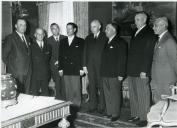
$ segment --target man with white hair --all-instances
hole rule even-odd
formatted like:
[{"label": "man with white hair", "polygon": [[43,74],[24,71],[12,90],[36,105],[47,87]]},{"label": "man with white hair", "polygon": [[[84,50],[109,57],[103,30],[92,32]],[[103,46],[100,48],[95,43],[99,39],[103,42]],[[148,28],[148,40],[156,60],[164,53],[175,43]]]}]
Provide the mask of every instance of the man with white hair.
[{"label": "man with white hair", "polygon": [[32,60],[32,83],[30,89],[30,94],[35,95],[37,95],[48,96],[49,94],[48,86],[51,75],[50,65],[50,61],[52,53],[52,51],[51,46],[44,41],[44,38],[45,34],[43,29],[41,28],[37,28],[34,35],[35,37],[35,41],[31,44]]},{"label": "man with white hair", "polygon": [[176,42],[168,30],[168,19],[165,17],[160,17],[162,18],[158,18],[155,20],[153,30],[154,28],[154,33],[158,35],[159,38],[155,46],[153,58],[152,69],[152,74],[151,87],[153,100],[154,102],[158,102],[161,98],[161,95],[171,95],[171,92],[170,85],[173,85],[177,80],[177,46]]},{"label": "man with white hair", "polygon": [[152,60],[153,54],[153,50],[155,43],[156,39],[152,29],[146,24],[147,20],[147,16],[145,12],[140,12],[135,15],[135,24],[137,28],[136,32],[132,37],[130,42],[130,46],[128,55],[127,72],[130,96],[130,98],[131,118],[128,120],[131,122],[136,122],[138,121],[137,125],[141,127],[145,126],[147,123],[146,118],[147,120],[147,113],[149,112],[150,104],[150,88],[149,81],[151,69]]},{"label": "man with white hair", "polygon": [[101,32],[101,24],[99,20],[93,20],[91,23],[90,28],[91,26],[91,31],[92,33],[86,37],[85,42],[84,56],[83,69],[86,74],[88,74],[89,82],[89,111],[92,112],[96,112],[97,110],[101,113],[103,114],[105,110],[105,103],[103,91],[103,88],[100,81],[100,68],[101,58],[101,54],[108,39],[107,38],[104,32]]}]

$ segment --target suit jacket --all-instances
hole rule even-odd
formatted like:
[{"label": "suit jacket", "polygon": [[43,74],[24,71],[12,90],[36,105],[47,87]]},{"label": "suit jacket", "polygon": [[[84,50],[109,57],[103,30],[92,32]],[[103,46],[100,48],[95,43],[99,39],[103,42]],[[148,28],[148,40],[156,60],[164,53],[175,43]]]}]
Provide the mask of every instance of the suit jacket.
[{"label": "suit jacket", "polygon": [[102,53],[101,62],[101,70],[100,70],[102,78],[103,77],[112,77],[125,76],[126,72],[125,73],[126,69],[127,53],[128,48],[127,46],[127,42],[126,42],[121,38],[117,36],[115,36],[109,44],[107,43],[106,43]]},{"label": "suit jacket", "polygon": [[117,36],[115,36],[109,44],[107,43],[106,43],[102,53],[101,62],[101,70],[100,70],[102,78],[103,77],[112,77],[125,76],[126,72],[126,68],[127,54],[128,47],[127,46],[127,42],[126,42],[121,38]]},{"label": "suit jacket", "polygon": [[[26,35],[25,37],[28,44],[28,48],[26,45],[22,40],[18,34],[16,33],[18,32],[15,32],[6,37],[5,41],[2,47],[2,58],[7,67],[7,72],[12,74],[16,79],[21,78],[21,76],[26,76],[31,70],[31,57],[30,44],[29,39]],[[21,82],[23,83],[22,80]]]},{"label": "suit jacket", "polygon": [[97,63],[95,64],[99,66],[101,62],[101,56],[102,50],[103,50],[105,45],[108,40],[108,39],[105,34],[104,32],[100,32],[99,37],[98,35],[96,42],[94,39],[94,35],[92,34],[88,35],[85,40],[84,52],[83,59],[83,67],[87,67],[91,65],[93,64],[91,63]]},{"label": "suit jacket", "polygon": [[50,61],[52,53],[52,50],[50,45],[45,42],[44,41],[44,45],[42,49],[39,46],[35,40],[31,45],[32,57],[32,74],[33,78],[37,79],[38,80],[42,80],[49,79],[50,77],[51,72],[50,67]]},{"label": "suit jacket", "polygon": [[152,81],[150,82],[157,84],[164,84],[168,85],[169,83],[173,83],[177,81],[177,46],[176,42],[169,32],[166,32],[160,40],[158,44],[155,46],[153,59],[152,68]]},{"label": "suit jacket", "polygon": [[52,72],[53,71],[57,71],[58,69],[58,68],[55,64],[56,61],[58,61],[59,50],[60,42],[62,39],[67,38],[66,36],[62,35],[60,35],[59,40],[59,42],[57,42],[53,36],[51,36],[47,39],[47,43],[51,45],[52,49],[51,65]]},{"label": "suit jacket", "polygon": [[132,36],[132,38],[130,42],[130,46],[128,54],[127,72],[127,75],[130,76],[139,77],[141,72],[145,72],[147,76],[150,76],[151,68],[152,63],[153,51],[157,37],[154,34],[153,30],[149,27],[146,25],[136,36]]},{"label": "suit jacket", "polygon": [[83,55],[84,41],[83,39],[76,36],[75,36],[70,46],[69,47],[68,38],[66,38],[62,40],[61,41],[60,47],[59,50],[59,70],[63,70],[65,76],[66,75],[78,75],[80,74],[80,70],[82,70]]}]

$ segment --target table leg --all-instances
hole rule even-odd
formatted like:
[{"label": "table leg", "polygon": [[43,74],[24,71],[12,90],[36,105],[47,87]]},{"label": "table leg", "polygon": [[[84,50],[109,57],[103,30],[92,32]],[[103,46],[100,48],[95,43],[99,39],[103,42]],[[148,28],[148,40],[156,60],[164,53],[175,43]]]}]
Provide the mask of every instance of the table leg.
[{"label": "table leg", "polygon": [[70,124],[66,119],[66,117],[61,118],[63,119],[58,123],[59,128],[67,128],[71,125]]}]

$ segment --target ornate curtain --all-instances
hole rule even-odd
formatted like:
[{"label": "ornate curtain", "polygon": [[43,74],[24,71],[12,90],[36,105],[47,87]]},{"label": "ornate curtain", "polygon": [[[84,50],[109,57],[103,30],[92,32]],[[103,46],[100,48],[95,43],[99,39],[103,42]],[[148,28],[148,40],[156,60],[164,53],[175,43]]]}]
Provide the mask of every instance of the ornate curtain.
[{"label": "ornate curtain", "polygon": [[85,38],[88,34],[89,29],[88,20],[88,2],[73,2],[74,14],[74,21],[78,26],[78,36],[82,38]]},{"label": "ornate curtain", "polygon": [[49,20],[49,11],[50,7],[48,2],[41,2],[36,5],[38,5],[38,9],[39,23],[39,27],[41,27],[47,31],[48,30]]}]

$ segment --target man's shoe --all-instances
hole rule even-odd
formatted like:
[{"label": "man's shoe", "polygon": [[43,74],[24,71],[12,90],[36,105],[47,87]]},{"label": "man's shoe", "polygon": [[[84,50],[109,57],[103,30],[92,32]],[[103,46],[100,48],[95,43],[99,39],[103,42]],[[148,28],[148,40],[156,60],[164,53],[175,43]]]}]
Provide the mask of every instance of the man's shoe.
[{"label": "man's shoe", "polygon": [[136,125],[140,127],[143,127],[147,126],[147,121],[145,120],[140,120]]},{"label": "man's shoe", "polygon": [[115,117],[113,117],[111,118],[111,122],[117,121],[119,118],[119,116]]},{"label": "man's shoe", "polygon": [[109,118],[113,118],[112,117],[111,115],[104,114],[103,117]]},{"label": "man's shoe", "polygon": [[131,117],[131,118],[127,120],[130,122],[134,122],[139,121],[139,117]]}]

